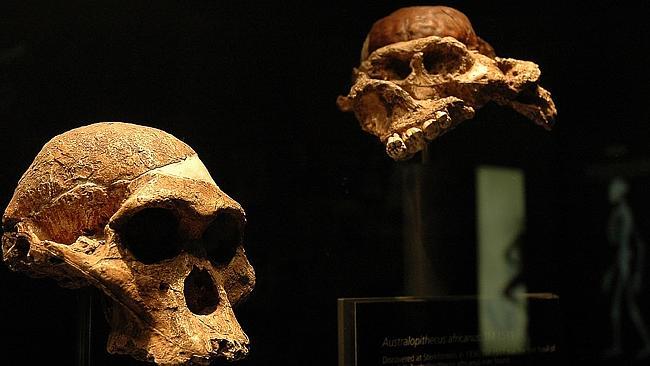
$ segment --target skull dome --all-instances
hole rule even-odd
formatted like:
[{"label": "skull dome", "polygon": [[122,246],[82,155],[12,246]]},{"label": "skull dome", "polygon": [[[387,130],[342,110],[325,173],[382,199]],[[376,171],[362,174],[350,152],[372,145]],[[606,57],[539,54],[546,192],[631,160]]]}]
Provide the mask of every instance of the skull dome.
[{"label": "skull dome", "polygon": [[557,113],[549,92],[538,85],[541,73],[537,65],[532,62],[496,57],[491,46],[476,35],[467,17],[457,10],[442,6],[419,6],[400,9],[375,23],[364,42],[360,67],[354,69],[353,86],[347,96],[339,96],[336,102],[342,111],[354,113],[363,130],[376,136],[385,144],[387,154],[395,160],[406,160],[424,148],[425,144],[448,131],[462,121],[473,118],[475,110],[490,102],[510,107],[548,130],[552,127]]},{"label": "skull dome", "polygon": [[74,129],[55,137],[45,145],[22,177],[3,216],[2,248],[4,261],[11,269],[25,272],[36,277],[52,277],[63,287],[95,286],[109,298],[107,315],[111,328],[107,348],[110,353],[128,354],[140,360],[167,365],[190,364],[207,364],[216,358],[234,360],[242,358],[248,353],[249,341],[234,315],[233,307],[245,300],[254,287],[255,276],[242,245],[245,216],[242,206],[220,190],[195,152],[187,145],[169,134],[154,128],[118,122],[104,122]]}]

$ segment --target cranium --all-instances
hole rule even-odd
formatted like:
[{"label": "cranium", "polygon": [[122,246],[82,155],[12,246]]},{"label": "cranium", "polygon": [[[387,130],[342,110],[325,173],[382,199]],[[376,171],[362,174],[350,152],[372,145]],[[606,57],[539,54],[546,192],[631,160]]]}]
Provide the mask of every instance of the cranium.
[{"label": "cranium", "polygon": [[475,110],[490,102],[510,107],[547,129],[551,128],[557,113],[549,92],[538,85],[541,70],[532,62],[496,57],[491,46],[476,36],[467,17],[457,10],[441,6],[403,8],[376,22],[367,36],[363,46],[360,66],[354,70],[354,84],[347,96],[339,96],[337,103],[341,111],[353,111],[363,130],[377,136],[385,144],[388,155],[395,160],[405,160],[424,148],[425,144],[448,131],[462,121],[474,117]]},{"label": "cranium", "polygon": [[241,241],[245,217],[242,207],[219,189],[196,154],[188,145],[161,130],[125,123],[98,123],[69,131],[52,139],[47,143],[21,178],[3,217],[4,234],[2,238],[3,259],[9,267],[39,277],[52,277],[65,287],[95,286],[109,298],[108,318],[111,328],[107,348],[110,353],[128,354],[138,359],[159,364],[207,364],[216,358],[236,361],[248,353],[249,341],[235,317],[232,307],[242,302],[253,289],[255,280],[253,269],[246,256]]}]

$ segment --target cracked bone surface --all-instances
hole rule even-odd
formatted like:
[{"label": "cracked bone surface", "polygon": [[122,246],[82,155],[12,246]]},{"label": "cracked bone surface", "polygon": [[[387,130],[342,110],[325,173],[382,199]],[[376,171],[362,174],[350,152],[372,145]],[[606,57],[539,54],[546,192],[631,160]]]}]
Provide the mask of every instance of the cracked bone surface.
[{"label": "cracked bone surface", "polygon": [[111,327],[107,347],[109,352],[130,355],[137,359],[164,365],[208,364],[216,358],[231,361],[246,357],[250,342],[234,315],[233,307],[245,300],[255,285],[255,275],[241,243],[246,216],[241,206],[218,187],[197,155],[189,146],[167,133],[153,128],[118,122],[104,122],[74,129],[55,137],[45,145],[22,177],[3,216],[2,252],[5,263],[12,269],[37,277],[52,277],[62,286],[72,288],[95,286],[108,297],[107,317]]},{"label": "cracked bone surface", "polygon": [[540,70],[536,64],[528,61],[497,57],[489,44],[476,35],[467,17],[459,11],[445,6],[418,6],[400,9],[374,23],[363,45],[360,65],[354,69],[353,84],[348,96],[338,96],[337,103],[341,111],[354,113],[363,130],[378,137],[385,146],[387,154],[395,160],[406,160],[425,147],[426,143],[447,132],[461,122],[473,118],[475,111],[490,102],[509,107],[546,129],[551,129],[557,113],[549,92],[539,86]]}]

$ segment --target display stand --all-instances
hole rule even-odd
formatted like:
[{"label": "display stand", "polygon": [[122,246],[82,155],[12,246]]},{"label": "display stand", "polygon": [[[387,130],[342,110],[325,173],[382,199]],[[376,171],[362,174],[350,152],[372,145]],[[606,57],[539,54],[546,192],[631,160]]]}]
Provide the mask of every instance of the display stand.
[{"label": "display stand", "polygon": [[404,285],[405,295],[412,296],[441,296],[449,294],[449,286],[445,283],[444,278],[434,266],[436,255],[440,250],[426,233],[432,229],[430,226],[435,223],[428,219],[426,215],[427,200],[425,196],[425,189],[432,189],[433,182],[429,178],[428,170],[433,169],[430,165],[430,151],[427,144],[420,154],[420,162],[414,163],[407,163],[399,168],[402,170],[402,194],[404,221],[403,233],[404,237],[403,253],[404,261]]},{"label": "display stand", "polygon": [[[487,196],[493,200],[486,200],[480,165],[475,160],[452,149],[428,146],[421,154],[419,161],[405,161],[398,168],[402,176],[404,283],[404,297],[344,298],[338,300],[339,366],[368,366],[379,365],[420,366],[443,365],[447,366],[492,365],[524,366],[557,364],[560,358],[561,320],[558,297],[550,293],[525,293],[525,288],[507,295],[501,290],[507,288],[509,277],[499,278],[478,275],[483,259],[478,246],[483,241],[484,213],[488,213],[490,227],[504,229],[491,237],[503,246],[512,242],[505,237],[519,229],[518,223],[522,221],[499,213],[500,208],[523,207],[523,198],[516,200],[512,196],[519,193],[523,196],[523,187],[501,184],[508,194],[503,195],[487,190]],[[488,254],[498,257],[506,251],[493,244]],[[495,291],[485,291],[481,276],[490,281]],[[492,272],[504,264],[499,261],[491,261]],[[511,209],[507,213],[524,215],[524,211]],[[511,182],[515,172],[506,175]],[[504,169],[487,170],[503,173]],[[481,210],[487,203],[489,210]],[[492,201],[509,204],[496,204]]]},{"label": "display stand", "polygon": [[79,291],[77,298],[78,302],[78,335],[77,366],[89,366],[93,363],[91,362],[92,336],[92,327],[93,305],[93,294],[91,289],[83,289]]}]

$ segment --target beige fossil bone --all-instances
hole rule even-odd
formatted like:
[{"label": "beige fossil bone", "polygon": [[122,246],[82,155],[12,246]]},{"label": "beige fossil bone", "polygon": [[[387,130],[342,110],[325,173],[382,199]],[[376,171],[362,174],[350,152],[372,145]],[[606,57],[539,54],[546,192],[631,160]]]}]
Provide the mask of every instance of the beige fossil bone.
[{"label": "beige fossil bone", "polygon": [[138,359],[163,365],[206,364],[217,358],[233,361],[242,358],[248,353],[249,340],[236,319],[232,308],[247,297],[254,287],[255,276],[242,245],[242,232],[245,221],[244,211],[238,203],[220,190],[195,152],[187,145],[171,135],[156,129],[127,123],[105,122],[78,128],[55,137],[46,144],[21,178],[3,217],[4,234],[2,238],[3,259],[10,268],[38,277],[51,277],[66,287],[96,286],[109,298],[108,318],[111,328],[107,347],[109,352],[130,355]]},{"label": "beige fossil bone", "polygon": [[376,136],[385,144],[387,155],[396,160],[406,160],[422,149],[426,143],[445,133],[462,121],[473,118],[475,111],[490,102],[509,107],[547,129],[552,128],[557,112],[549,92],[539,86],[540,68],[532,62],[496,57],[491,46],[476,35],[467,17],[457,10],[442,6],[420,6],[401,9],[375,23],[364,42],[360,67],[354,69],[353,85],[348,95],[338,97],[337,104],[342,111],[354,113],[363,130]]}]

